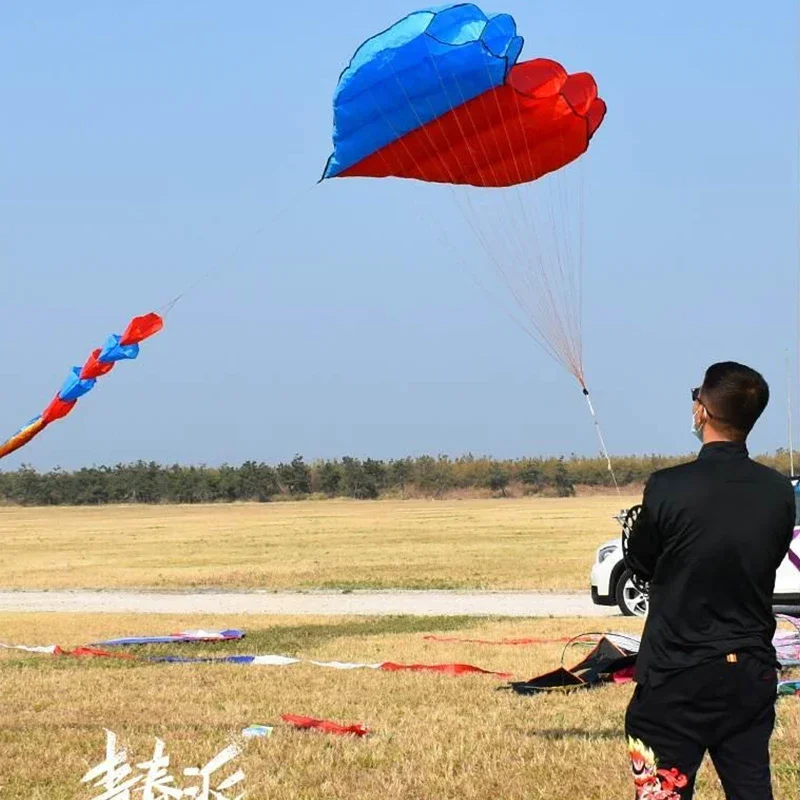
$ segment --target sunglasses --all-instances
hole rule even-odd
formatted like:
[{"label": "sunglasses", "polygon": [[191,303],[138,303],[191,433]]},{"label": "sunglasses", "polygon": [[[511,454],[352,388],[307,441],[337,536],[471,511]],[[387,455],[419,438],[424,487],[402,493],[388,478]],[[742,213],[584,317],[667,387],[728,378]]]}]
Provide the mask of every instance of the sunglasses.
[{"label": "sunglasses", "polygon": [[701,387],[696,387],[691,390],[692,401],[700,404],[704,408],[709,419],[713,419],[724,423],[728,420],[711,413],[707,407],[700,398]]}]

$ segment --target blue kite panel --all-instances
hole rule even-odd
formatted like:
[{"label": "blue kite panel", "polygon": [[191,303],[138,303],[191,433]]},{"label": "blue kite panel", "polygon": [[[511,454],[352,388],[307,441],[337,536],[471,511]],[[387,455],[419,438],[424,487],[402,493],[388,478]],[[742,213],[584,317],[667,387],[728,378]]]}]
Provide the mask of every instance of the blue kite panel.
[{"label": "blue kite panel", "polygon": [[209,663],[253,664],[255,656],[250,655],[234,656],[236,655],[216,657],[211,656],[207,657],[195,657],[173,656],[156,656],[148,657],[144,660],[157,663],[173,663],[186,664]]},{"label": "blue kite panel", "polygon": [[227,629],[222,631],[206,632],[186,632],[160,636],[136,636],[111,639],[91,643],[92,646],[105,647],[161,644],[206,643],[226,642],[244,638],[245,632],[238,629]]},{"label": "blue kite panel", "polygon": [[146,645],[164,644],[187,643],[193,641],[174,636],[152,636],[150,637],[137,637],[121,638],[97,642],[93,642],[92,646],[112,647],[121,646]]},{"label": "blue kite panel", "polygon": [[96,379],[91,379],[81,380],[80,376],[82,371],[81,367],[73,367],[69,376],[64,382],[57,396],[63,401],[70,402],[78,399],[90,391],[96,385]]},{"label": "blue kite panel", "polygon": [[516,63],[523,46],[523,39],[517,36],[514,18],[505,14],[488,16],[473,4],[466,3],[413,13],[361,46],[340,78],[334,97],[334,151],[326,167],[324,178],[334,177],[397,139],[491,89],[503,84],[510,68]]},{"label": "blue kite panel", "polygon": [[112,335],[107,340],[101,352],[98,357],[98,361],[105,363],[115,362],[123,360],[132,360],[138,357],[140,348],[138,344],[128,345],[121,345],[121,336],[117,335]]},{"label": "blue kite panel", "polygon": [[9,439],[15,438],[29,428],[38,423],[41,420],[42,416],[41,414],[31,419],[24,425],[15,432]]}]

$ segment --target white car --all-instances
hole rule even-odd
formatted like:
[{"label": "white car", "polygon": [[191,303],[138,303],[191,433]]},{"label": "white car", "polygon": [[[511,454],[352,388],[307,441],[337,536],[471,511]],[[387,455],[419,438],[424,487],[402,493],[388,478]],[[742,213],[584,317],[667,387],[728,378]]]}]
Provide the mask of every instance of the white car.
[{"label": "white car", "polygon": [[[594,604],[609,606],[617,605],[625,616],[646,616],[648,609],[648,596],[634,583],[632,573],[624,566],[621,537],[606,542],[598,548],[591,574],[591,594]],[[800,607],[800,570],[787,555],[777,573],[774,600],[775,610],[796,612]],[[795,529],[795,538],[792,545],[793,552],[800,558],[800,496],[798,496],[798,518]]]}]

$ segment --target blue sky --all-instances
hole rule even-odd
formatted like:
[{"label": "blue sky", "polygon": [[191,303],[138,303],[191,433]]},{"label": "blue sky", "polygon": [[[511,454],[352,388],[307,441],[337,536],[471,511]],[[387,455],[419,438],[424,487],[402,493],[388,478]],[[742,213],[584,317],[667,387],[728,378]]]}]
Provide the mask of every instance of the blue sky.
[{"label": "blue sky", "polygon": [[[44,407],[71,367],[132,316],[158,307],[209,273],[170,314],[164,334],[147,343],[138,362],[119,366],[73,413],[3,465],[74,466],[140,459],[212,463],[355,455],[387,458],[419,453],[487,453],[503,457],[597,451],[594,433],[573,379],[531,343],[478,288],[418,216],[418,205],[431,201],[424,185],[352,180],[315,185],[330,151],[331,99],[339,73],[359,43],[416,7],[400,0],[298,0],[294,2],[54,1],[0,6],[0,253],[3,281],[0,345],[4,379],[0,423],[9,433]],[[522,57],[548,56],[595,75],[610,111],[586,159],[585,363],[613,452],[686,452],[692,448],[688,391],[711,361],[736,358],[760,368],[773,386],[774,401],[752,442],[759,451],[786,445],[786,351],[797,366],[798,130],[797,4],[675,0],[670,3],[505,0],[483,7],[513,13],[527,42]],[[458,225],[456,208],[438,209],[448,224]]]}]

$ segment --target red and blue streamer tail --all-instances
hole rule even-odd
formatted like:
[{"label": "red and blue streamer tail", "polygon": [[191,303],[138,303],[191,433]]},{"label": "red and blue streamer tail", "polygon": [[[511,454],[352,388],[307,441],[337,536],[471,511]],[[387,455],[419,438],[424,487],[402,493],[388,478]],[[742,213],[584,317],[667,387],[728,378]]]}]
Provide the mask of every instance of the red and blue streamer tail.
[{"label": "red and blue streamer tail", "polygon": [[103,347],[94,350],[83,366],[73,367],[58,393],[42,413],[30,421],[0,446],[0,459],[4,458],[27,444],[53,422],[67,416],[75,406],[79,398],[93,389],[98,379],[110,372],[118,361],[134,359],[138,357],[140,343],[158,333],[164,326],[163,318],[154,312],[133,319],[121,335],[114,334],[107,339]]}]

